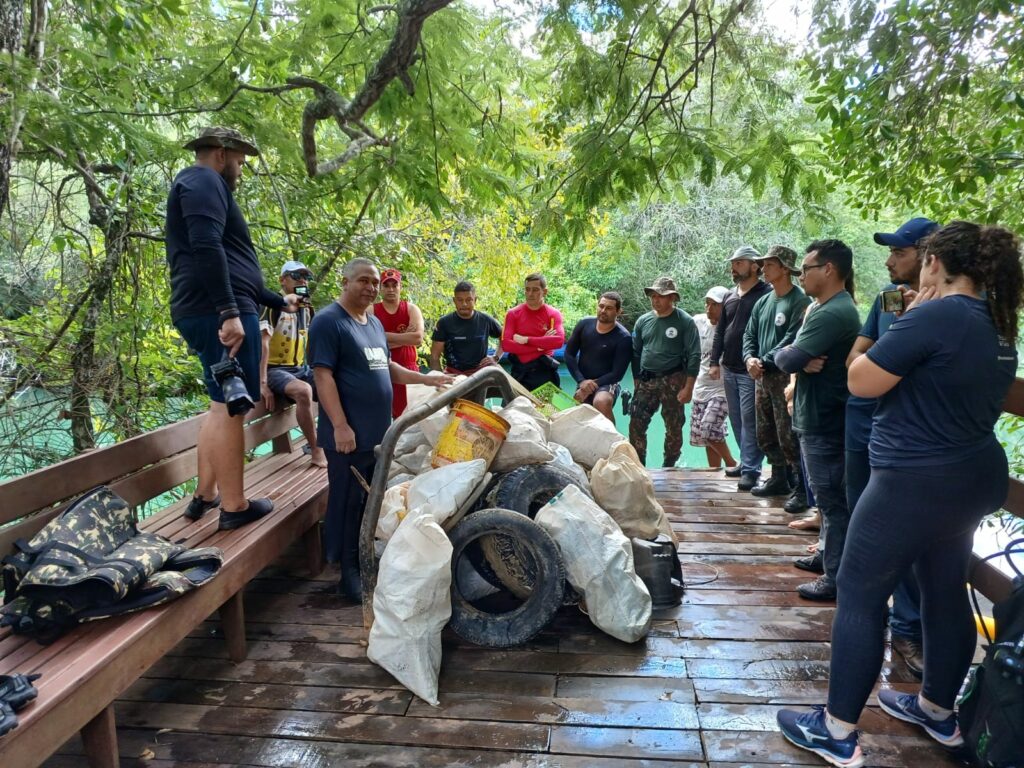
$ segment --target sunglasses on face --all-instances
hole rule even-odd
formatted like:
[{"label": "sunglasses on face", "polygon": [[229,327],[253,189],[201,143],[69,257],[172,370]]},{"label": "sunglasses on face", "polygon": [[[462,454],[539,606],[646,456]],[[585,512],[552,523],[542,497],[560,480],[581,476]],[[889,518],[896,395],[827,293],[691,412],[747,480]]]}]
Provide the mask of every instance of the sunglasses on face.
[{"label": "sunglasses on face", "polygon": [[309,273],[300,271],[291,271],[284,273],[284,276],[288,277],[294,280],[307,280],[311,278],[311,276]]}]

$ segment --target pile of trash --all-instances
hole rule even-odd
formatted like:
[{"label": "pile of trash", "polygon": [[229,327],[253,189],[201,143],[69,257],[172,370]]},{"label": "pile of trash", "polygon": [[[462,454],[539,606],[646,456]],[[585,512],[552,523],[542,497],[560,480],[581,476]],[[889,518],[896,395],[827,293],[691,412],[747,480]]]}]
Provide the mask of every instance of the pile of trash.
[{"label": "pile of trash", "polygon": [[[464,638],[497,648],[521,643],[542,629],[563,603],[579,602],[595,626],[619,640],[632,643],[645,637],[651,626],[652,594],[642,577],[645,568],[669,549],[676,569],[669,590],[683,592],[675,549],[676,540],[647,473],[633,448],[600,412],[585,404],[545,417],[528,397],[520,397],[495,412],[509,428],[494,457],[437,466],[436,448],[451,415],[446,407],[405,430],[397,442],[376,531],[378,551],[382,550],[373,602],[374,622],[369,635],[368,657],[422,699],[436,706],[442,630],[448,622]],[[514,610],[486,611],[485,601],[499,591],[525,601]]]}]

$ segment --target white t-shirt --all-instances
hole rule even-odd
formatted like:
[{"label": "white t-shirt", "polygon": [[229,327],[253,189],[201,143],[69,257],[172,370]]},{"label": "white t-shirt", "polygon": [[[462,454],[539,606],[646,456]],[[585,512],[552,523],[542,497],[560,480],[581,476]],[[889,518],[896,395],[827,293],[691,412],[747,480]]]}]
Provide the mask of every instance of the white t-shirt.
[{"label": "white t-shirt", "polygon": [[715,326],[710,323],[706,314],[701,313],[693,317],[696,324],[700,341],[701,351],[700,369],[695,383],[692,401],[697,402],[704,402],[715,397],[725,397],[724,383],[721,378],[714,380],[709,377],[710,360],[715,331]]}]

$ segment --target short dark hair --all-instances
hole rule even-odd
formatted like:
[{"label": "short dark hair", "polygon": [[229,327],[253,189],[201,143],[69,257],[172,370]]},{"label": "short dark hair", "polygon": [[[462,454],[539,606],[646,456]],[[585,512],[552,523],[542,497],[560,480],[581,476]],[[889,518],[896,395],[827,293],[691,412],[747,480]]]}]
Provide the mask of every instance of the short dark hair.
[{"label": "short dark hair", "polygon": [[836,239],[815,240],[805,249],[805,253],[817,252],[818,263],[832,263],[839,277],[845,280],[853,271],[853,256],[852,251],[843,241]]},{"label": "short dark hair", "polygon": [[467,281],[460,281],[455,285],[453,293],[468,292],[475,293],[475,288],[471,282]]},{"label": "short dark hair", "polygon": [[602,293],[600,297],[614,301],[616,304],[616,309],[620,310],[622,306],[622,297],[618,292],[614,291],[607,291]]},{"label": "short dark hair", "polygon": [[547,287],[546,280],[542,274],[538,272],[534,272],[526,276],[524,281],[524,285],[532,281],[539,281],[543,289]]}]

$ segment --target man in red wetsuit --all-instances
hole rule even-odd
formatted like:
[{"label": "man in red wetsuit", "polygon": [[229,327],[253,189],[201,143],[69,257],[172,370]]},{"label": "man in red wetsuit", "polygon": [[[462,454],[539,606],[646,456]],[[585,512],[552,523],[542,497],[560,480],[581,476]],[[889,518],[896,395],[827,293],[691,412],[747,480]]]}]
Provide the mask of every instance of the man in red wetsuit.
[{"label": "man in red wetsuit", "polygon": [[[389,268],[381,272],[381,293],[382,301],[373,305],[374,315],[382,323],[393,361],[412,371],[418,371],[417,349],[424,339],[424,322],[420,309],[411,302],[401,299],[401,274],[397,269]],[[407,405],[406,385],[394,383],[394,393],[392,405],[392,417],[396,418],[403,413]]]},{"label": "man in red wetsuit", "polygon": [[515,307],[506,314],[502,339],[501,348],[510,354],[512,377],[531,392],[548,381],[559,387],[558,361],[551,354],[564,344],[565,338],[562,315],[558,310],[546,304],[545,299],[548,291],[545,278],[540,273],[532,273],[525,278],[525,302]]}]

